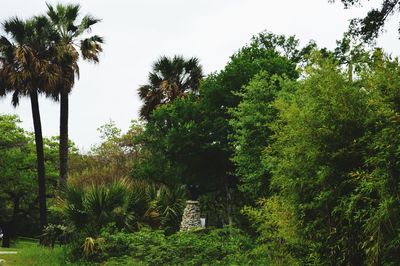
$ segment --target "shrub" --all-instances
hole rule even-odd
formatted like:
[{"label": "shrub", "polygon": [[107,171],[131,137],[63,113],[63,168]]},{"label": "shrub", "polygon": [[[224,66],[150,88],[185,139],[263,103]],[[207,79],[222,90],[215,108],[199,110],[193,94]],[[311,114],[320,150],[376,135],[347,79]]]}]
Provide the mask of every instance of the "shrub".
[{"label": "shrub", "polygon": [[264,257],[268,265],[301,265],[306,264],[298,258],[303,257],[307,246],[302,239],[299,233],[298,225],[294,216],[294,209],[292,205],[279,196],[273,196],[269,198],[260,200],[257,207],[246,207],[242,210],[243,214],[247,215],[258,234],[257,243],[257,247],[252,251],[252,255],[258,258]]},{"label": "shrub", "polygon": [[95,257],[91,257],[91,261],[103,262],[106,265],[134,265],[238,265],[255,264],[260,265],[262,260],[258,255],[251,251],[255,248],[253,239],[238,229],[230,227],[226,227],[222,229],[203,229],[195,231],[181,232],[166,236],[163,231],[144,228],[138,232],[132,233],[127,233],[121,232],[115,233],[103,232],[100,238],[104,239],[103,252]]},{"label": "shrub", "polygon": [[148,228],[144,228],[138,232],[134,233],[126,233],[122,232],[111,234],[103,231],[102,237],[106,238],[105,244],[105,248],[106,252],[109,256],[116,257],[127,255],[131,255],[137,259],[141,259],[146,256],[148,251],[156,246],[166,244],[166,238],[163,231],[159,230],[149,230]]},{"label": "shrub", "polygon": [[122,265],[127,266],[142,266],[147,265],[146,263],[136,260],[131,257],[127,256],[123,256],[117,258],[113,257],[101,265],[106,266],[118,266]]}]

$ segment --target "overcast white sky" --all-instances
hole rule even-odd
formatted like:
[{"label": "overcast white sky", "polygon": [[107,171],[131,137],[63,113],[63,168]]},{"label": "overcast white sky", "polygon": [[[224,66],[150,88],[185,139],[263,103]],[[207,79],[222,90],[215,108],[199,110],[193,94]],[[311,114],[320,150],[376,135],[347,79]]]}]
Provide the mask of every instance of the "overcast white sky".
[{"label": "overcast white sky", "polygon": [[[199,58],[206,74],[222,69],[232,54],[250,40],[251,36],[267,29],[277,34],[296,35],[303,44],[313,39],[322,47],[334,48],[336,40],[341,38],[343,33],[347,28],[349,19],[364,15],[371,5],[344,10],[341,3],[329,4],[327,0],[115,0],[111,1],[101,0],[59,1],[48,0],[49,3],[81,3],[83,14],[89,13],[103,20],[99,25],[93,28],[93,33],[104,36],[106,42],[100,64],[96,65],[81,63],[81,79],[76,83],[70,98],[70,116],[69,129],[70,137],[82,149],[87,150],[93,144],[100,140],[96,128],[112,119],[124,131],[128,129],[131,120],[137,118],[140,102],[136,92],[139,85],[146,83],[148,73],[151,69],[152,62],[162,55],[180,54],[188,57],[195,56]],[[0,10],[0,21],[16,15],[24,18],[47,11],[44,0],[17,0],[3,1]],[[58,135],[59,119],[59,108],[57,104],[48,99],[40,99],[43,132],[45,136]],[[10,97],[0,99],[0,113],[17,113],[23,122],[22,126],[28,130],[33,130],[29,100],[22,100],[17,110],[10,105]],[[380,38],[378,44],[394,55],[400,54],[397,30],[397,20],[392,20],[387,26],[387,33]]]}]

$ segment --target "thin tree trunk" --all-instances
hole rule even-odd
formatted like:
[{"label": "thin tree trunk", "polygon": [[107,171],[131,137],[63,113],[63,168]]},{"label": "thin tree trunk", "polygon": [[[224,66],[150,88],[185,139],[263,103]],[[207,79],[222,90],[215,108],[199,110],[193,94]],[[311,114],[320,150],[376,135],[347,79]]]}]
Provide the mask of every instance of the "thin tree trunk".
[{"label": "thin tree trunk", "polygon": [[3,224],[2,228],[3,232],[2,247],[5,248],[9,248],[10,246],[10,238],[9,225],[7,224]]},{"label": "thin tree trunk", "polygon": [[13,213],[11,223],[12,223],[11,226],[12,230],[11,231],[11,236],[14,237],[16,236],[19,228],[18,217],[20,210],[19,205],[20,207],[20,197],[17,195],[16,195],[13,200]]},{"label": "thin tree trunk", "polygon": [[68,111],[69,107],[68,98],[68,93],[63,93],[63,91],[60,95],[60,130],[59,151],[60,167],[59,171],[60,175],[60,187],[61,191],[65,191],[67,185],[68,173]]},{"label": "thin tree trunk", "polygon": [[8,248],[10,247],[11,239],[16,237],[17,230],[18,220],[17,220],[19,212],[20,199],[19,196],[15,196],[14,198],[13,196],[13,213],[10,221],[6,222],[7,223],[2,224],[3,235],[2,246],[4,248]]},{"label": "thin tree trunk", "polygon": [[31,92],[30,96],[31,100],[32,114],[34,126],[35,141],[36,145],[37,163],[38,185],[39,210],[40,218],[40,225],[42,230],[47,224],[47,214],[46,199],[45,176],[44,152],[43,149],[43,141],[41,123],[37,90]]},{"label": "thin tree trunk", "polygon": [[233,202],[232,192],[231,190],[228,183],[225,184],[226,194],[226,210],[228,221],[228,225],[233,225],[232,212],[233,206],[232,208]]}]

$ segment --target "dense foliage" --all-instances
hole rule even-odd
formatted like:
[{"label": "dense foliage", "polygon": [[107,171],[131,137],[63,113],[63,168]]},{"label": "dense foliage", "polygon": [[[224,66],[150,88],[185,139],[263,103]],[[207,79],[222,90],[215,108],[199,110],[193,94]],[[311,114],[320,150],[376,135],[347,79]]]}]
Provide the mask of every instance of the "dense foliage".
[{"label": "dense foliage", "polygon": [[245,87],[242,93],[242,99],[238,106],[232,110],[232,118],[230,122],[234,132],[231,136],[234,149],[234,153],[232,159],[236,166],[236,174],[241,177],[240,182],[240,188],[248,198],[255,200],[268,194],[268,187],[270,176],[268,168],[264,164],[262,158],[263,153],[269,141],[272,131],[268,125],[276,119],[277,111],[273,104],[276,97],[281,88],[282,78],[276,75],[271,77],[267,72],[260,72],[250,81],[249,85]]},{"label": "dense foliage", "polygon": [[[206,204],[204,211],[213,225],[233,224],[235,220],[240,219],[239,213],[242,196],[237,189],[238,177],[235,173],[235,167],[231,159],[233,155],[233,150],[230,137],[234,130],[228,121],[234,116],[230,110],[237,107],[242,97],[240,93],[253,77],[262,71],[268,76],[275,77],[285,76],[292,79],[297,78],[296,64],[302,59],[308,48],[299,50],[297,40],[291,37],[278,36],[267,32],[254,37],[251,42],[232,56],[228,64],[222,71],[212,74],[203,80],[197,93],[193,93],[155,109],[148,120],[142,135],[137,138],[137,142],[142,142],[145,155],[134,170],[133,176],[148,179],[167,184],[184,184],[190,192],[192,198],[201,197],[201,202],[218,203],[218,207]],[[275,95],[270,95],[271,101]],[[234,213],[239,215],[235,217]]]},{"label": "dense foliage", "polygon": [[117,128],[114,122],[111,121],[97,128],[101,139],[101,143],[92,146],[88,152],[84,153],[71,153],[69,164],[69,184],[76,186],[89,186],[93,184],[107,184],[119,179],[129,177],[131,173],[134,164],[141,156],[141,147],[140,143],[133,143],[132,139],[143,132],[141,123],[133,121],[127,133],[122,134],[121,130]]},{"label": "dense foliage", "polygon": [[[18,117],[10,115],[0,115],[0,184],[0,210],[1,214],[0,221],[0,226],[3,230],[4,236],[3,246],[9,246],[9,240],[19,234],[26,234],[30,235],[39,233],[38,226],[38,205],[37,184],[35,152],[35,146],[33,134],[25,131],[18,125],[20,121]],[[48,173],[46,180],[49,194],[54,193],[57,186],[57,143],[54,139],[44,139],[45,162]]]},{"label": "dense foliage", "polygon": [[101,262],[106,261],[104,265],[195,265],[203,265],[211,263],[214,265],[220,265],[245,264],[252,263],[260,265],[266,262],[262,257],[258,257],[252,254],[252,250],[254,246],[252,239],[241,231],[237,229],[227,227],[222,229],[202,230],[194,232],[177,233],[166,237],[162,231],[144,229],[134,234],[103,232],[99,238],[93,240],[93,246],[84,258],[87,260]]},{"label": "dense foliage", "polygon": [[397,146],[389,136],[394,136],[393,127],[396,122],[397,104],[397,80],[398,62],[385,56],[378,50],[370,55],[370,63],[361,68],[354,79],[332,59],[322,59],[317,56],[306,69],[307,78],[299,82],[295,92],[290,94],[284,92],[275,103],[279,111],[279,119],[271,125],[275,133],[273,137],[274,142],[269,148],[265,159],[272,172],[272,189],[296,208],[293,214],[296,218],[305,243],[309,243],[309,251],[315,263],[330,264],[347,264],[356,265],[361,261],[371,264],[398,264],[397,254],[396,215],[398,178],[392,164],[397,155],[389,150],[392,145]]}]

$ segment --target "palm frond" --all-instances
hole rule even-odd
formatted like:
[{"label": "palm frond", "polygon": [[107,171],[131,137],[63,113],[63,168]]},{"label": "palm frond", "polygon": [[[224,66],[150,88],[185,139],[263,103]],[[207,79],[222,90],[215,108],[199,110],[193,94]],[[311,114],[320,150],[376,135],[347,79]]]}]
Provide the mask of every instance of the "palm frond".
[{"label": "palm frond", "polygon": [[77,18],[79,14],[79,12],[81,8],[79,4],[69,4],[65,5],[59,4],[57,6],[57,11],[62,14],[64,15],[64,17],[65,21],[74,22]]},{"label": "palm frond", "polygon": [[3,29],[7,34],[11,35],[13,39],[15,39],[17,43],[23,43],[26,35],[26,23],[22,20],[17,17],[13,17],[3,22]]},{"label": "palm frond", "polygon": [[143,118],[148,119],[153,110],[162,104],[170,102],[177,98],[185,95],[189,92],[197,92],[203,77],[203,71],[198,59],[194,57],[187,60],[182,56],[177,55],[172,58],[161,56],[158,60],[153,63],[152,70],[149,74],[148,79],[148,85],[142,86],[138,89],[140,98],[144,102],[140,110],[140,116]]},{"label": "palm frond", "polygon": [[77,31],[75,32],[74,36],[77,37],[83,33],[85,32],[89,32],[92,26],[99,22],[101,22],[101,19],[98,19],[90,15],[87,15],[82,18],[81,22],[78,27]]},{"label": "palm frond", "polygon": [[55,25],[61,24],[60,23],[61,19],[59,14],[56,11],[52,5],[48,3],[46,3],[46,5],[48,9],[47,14],[48,16]]},{"label": "palm frond", "polygon": [[96,63],[100,61],[98,57],[102,49],[101,45],[104,41],[102,37],[95,35],[86,39],[82,40],[80,46],[83,59],[91,61]]},{"label": "palm frond", "polygon": [[54,42],[54,62],[61,67],[62,72],[59,76],[58,86],[55,88],[55,92],[48,94],[54,98],[58,98],[57,93],[63,91],[69,93],[72,89],[75,83],[75,78],[79,78],[79,67],[78,62],[80,54],[83,59],[96,63],[99,62],[99,55],[102,51],[102,47],[101,45],[104,41],[102,37],[96,35],[83,39],[82,38],[82,34],[89,31],[91,26],[101,21],[89,15],[84,16],[80,21],[78,19],[81,6],[78,4],[58,4],[54,6],[47,4],[48,10],[47,15],[51,21],[52,27],[58,37]]},{"label": "palm frond", "polygon": [[11,62],[13,59],[13,53],[14,47],[12,43],[4,36],[0,36],[0,53],[3,63],[4,61]]}]

